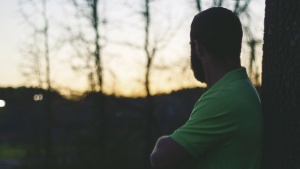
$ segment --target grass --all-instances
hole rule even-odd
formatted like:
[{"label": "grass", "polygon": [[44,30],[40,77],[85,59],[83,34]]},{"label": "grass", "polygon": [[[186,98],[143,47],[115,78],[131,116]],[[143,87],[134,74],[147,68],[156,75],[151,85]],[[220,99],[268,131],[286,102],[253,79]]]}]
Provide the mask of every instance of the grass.
[{"label": "grass", "polygon": [[0,160],[19,160],[25,157],[26,153],[26,150],[20,146],[12,146],[7,144],[4,144],[0,145]]}]

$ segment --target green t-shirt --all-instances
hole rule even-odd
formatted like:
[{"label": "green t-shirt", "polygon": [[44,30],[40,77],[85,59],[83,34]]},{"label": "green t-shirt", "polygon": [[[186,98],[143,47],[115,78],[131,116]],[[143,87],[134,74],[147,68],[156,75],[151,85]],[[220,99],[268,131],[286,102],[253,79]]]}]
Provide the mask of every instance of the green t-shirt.
[{"label": "green t-shirt", "polygon": [[193,156],[197,159],[197,163],[195,169],[259,169],[261,160],[262,150],[262,136],[263,124],[260,100],[256,90],[248,78],[245,67],[241,67],[228,73],[224,76],[207,91],[202,96],[197,102],[188,121],[181,127],[169,136],[177,142]]}]

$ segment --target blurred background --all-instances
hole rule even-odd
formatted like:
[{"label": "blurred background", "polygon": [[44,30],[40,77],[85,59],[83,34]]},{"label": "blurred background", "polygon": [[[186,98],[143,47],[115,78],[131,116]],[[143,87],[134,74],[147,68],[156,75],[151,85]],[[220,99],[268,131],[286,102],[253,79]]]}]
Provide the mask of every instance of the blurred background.
[{"label": "blurred background", "polygon": [[190,68],[189,30],[192,19],[198,12],[214,6],[222,6],[230,9],[241,19],[244,33],[241,57],[242,65],[246,67],[250,78],[259,91],[261,82],[261,67],[264,9],[264,1],[255,0],[124,0],[13,0],[0,2],[0,125],[0,169],[13,168],[46,168],[50,169],[68,168],[143,169],[150,168],[149,156],[157,138],[162,135],[170,134],[187,120],[194,104],[205,90],[206,85],[196,81]]}]

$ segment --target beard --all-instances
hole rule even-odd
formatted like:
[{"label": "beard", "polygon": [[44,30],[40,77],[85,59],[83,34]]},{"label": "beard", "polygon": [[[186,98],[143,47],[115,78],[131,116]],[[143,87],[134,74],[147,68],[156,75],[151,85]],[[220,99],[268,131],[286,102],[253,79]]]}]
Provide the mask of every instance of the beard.
[{"label": "beard", "polygon": [[191,68],[194,74],[194,77],[199,81],[203,83],[206,83],[206,80],[204,71],[203,66],[201,61],[197,56],[196,52],[195,51],[195,44],[191,44]]}]

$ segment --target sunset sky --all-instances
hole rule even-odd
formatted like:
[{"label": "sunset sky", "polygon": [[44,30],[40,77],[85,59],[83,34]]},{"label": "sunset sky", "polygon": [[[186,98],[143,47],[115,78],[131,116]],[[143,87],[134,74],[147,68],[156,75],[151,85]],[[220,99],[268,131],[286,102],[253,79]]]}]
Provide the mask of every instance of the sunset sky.
[{"label": "sunset sky", "polygon": [[[144,89],[142,83],[144,79],[145,53],[138,47],[143,47],[143,29],[144,23],[140,14],[143,9],[143,0],[126,0],[122,1],[112,0],[107,0],[102,3],[100,8],[104,12],[108,22],[102,32],[107,38],[107,42],[100,42],[105,44],[103,51],[104,77],[104,89],[106,93],[117,93],[118,95],[135,96],[144,94]],[[154,0],[152,4],[151,40],[159,39],[159,43],[163,46],[158,52],[153,64],[153,68],[151,79],[152,84],[151,88],[153,93],[162,92],[168,92],[185,87],[192,87],[202,85],[194,80],[189,65],[189,31],[190,23],[194,16],[197,12],[192,0]],[[69,33],[65,33],[66,27],[76,28],[76,19],[74,10],[67,0],[49,0],[47,15],[49,19],[51,78],[54,88],[59,90],[66,94],[73,92],[82,92],[88,90],[87,75],[84,70],[74,71],[71,66],[78,65],[82,65],[83,60],[78,57],[69,43],[65,40],[69,38]],[[3,87],[11,86],[15,87],[24,85],[29,86],[34,86],[35,84],[22,76],[22,72],[28,59],[24,53],[27,42],[31,42],[33,37],[30,34],[30,29],[24,20],[20,12],[20,5],[18,5],[18,0],[2,0],[0,3],[0,35],[0,86]],[[250,25],[255,37],[262,40],[263,31],[264,9],[264,1],[258,0],[252,0],[250,7],[250,15],[252,19]],[[86,37],[92,39],[93,35],[88,28],[90,25],[84,20],[80,22]],[[248,61],[249,49],[243,45],[242,58],[242,65],[247,66]],[[256,63],[260,72],[261,70],[261,45],[257,47],[257,58]],[[205,9],[211,6],[211,1],[206,0],[202,2],[203,8]],[[32,16],[33,14],[29,6],[23,6],[24,11]],[[225,6],[230,8],[235,1],[231,0],[226,0]],[[37,26],[41,24],[36,13],[33,20]]]}]

